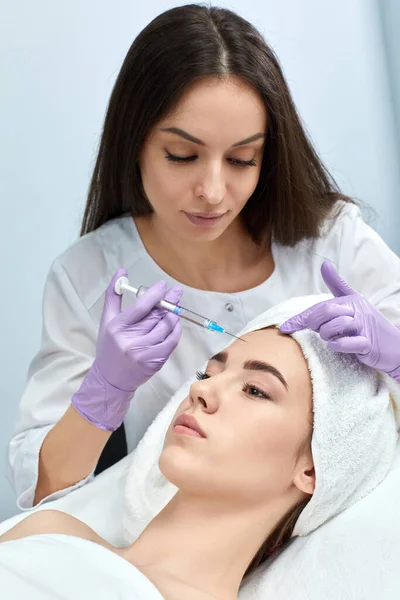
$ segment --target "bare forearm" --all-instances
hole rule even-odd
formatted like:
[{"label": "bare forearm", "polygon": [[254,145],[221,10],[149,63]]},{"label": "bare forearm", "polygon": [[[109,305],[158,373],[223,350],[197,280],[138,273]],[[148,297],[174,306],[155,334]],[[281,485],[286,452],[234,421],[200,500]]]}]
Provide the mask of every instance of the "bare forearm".
[{"label": "bare forearm", "polygon": [[97,463],[103,449],[111,434],[94,426],[83,418],[71,405],[61,419],[48,433],[42,445],[39,457],[39,472],[34,501],[34,505],[47,496],[55,492],[73,485],[91,473]]}]

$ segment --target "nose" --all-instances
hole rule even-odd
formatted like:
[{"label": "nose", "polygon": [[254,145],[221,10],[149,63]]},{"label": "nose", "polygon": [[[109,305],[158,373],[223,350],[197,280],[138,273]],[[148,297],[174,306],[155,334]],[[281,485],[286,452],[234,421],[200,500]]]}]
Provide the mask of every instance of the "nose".
[{"label": "nose", "polygon": [[194,382],[190,388],[189,396],[191,404],[200,404],[204,411],[213,414],[218,408],[219,404],[217,390],[215,382],[215,376],[212,378],[206,379]]},{"label": "nose", "polygon": [[222,202],[225,195],[226,189],[223,167],[218,160],[212,160],[206,166],[196,187],[196,196],[204,199],[208,204],[217,205]]}]

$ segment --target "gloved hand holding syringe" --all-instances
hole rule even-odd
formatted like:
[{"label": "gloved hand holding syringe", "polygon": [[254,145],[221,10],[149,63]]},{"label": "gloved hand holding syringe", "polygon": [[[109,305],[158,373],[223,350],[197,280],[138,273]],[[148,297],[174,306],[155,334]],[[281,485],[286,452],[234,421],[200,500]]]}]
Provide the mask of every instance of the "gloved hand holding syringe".
[{"label": "gloved hand holding syringe", "polygon": [[[208,330],[226,334],[239,339],[241,339],[234,335],[228,332],[214,321],[203,316],[184,307],[172,303],[165,300],[162,300],[156,305],[167,310],[175,314],[180,317]],[[137,288],[129,285],[129,281],[127,277],[121,277],[116,281],[114,289],[117,294],[121,295],[126,291],[132,292],[134,294],[139,298],[148,288],[144,286],[140,286]]]},{"label": "gloved hand holding syringe", "polygon": [[[106,290],[96,346],[96,352],[94,362],[85,376],[78,391],[72,396],[72,404],[80,415],[96,427],[111,432],[116,430],[122,423],[128,411],[131,400],[136,390],[161,369],[177,345],[182,333],[180,316],[209,330],[225,333],[224,329],[211,320],[179,306],[182,290],[178,285],[169,289],[164,281],[158,281],[148,288],[142,287],[138,290],[129,286],[126,269],[118,269]],[[131,291],[137,296],[135,301],[122,310],[122,296],[125,291]]]}]

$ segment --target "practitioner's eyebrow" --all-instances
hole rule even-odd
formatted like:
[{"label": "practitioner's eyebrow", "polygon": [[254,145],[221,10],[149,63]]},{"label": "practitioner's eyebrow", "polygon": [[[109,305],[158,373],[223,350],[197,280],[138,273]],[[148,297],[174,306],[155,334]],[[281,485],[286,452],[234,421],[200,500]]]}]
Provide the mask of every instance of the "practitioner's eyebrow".
[{"label": "practitioner's eyebrow", "polygon": [[[260,371],[265,372],[271,374],[277,378],[288,391],[289,386],[287,382],[284,377],[280,371],[270,364],[263,361],[255,360],[248,360],[243,363],[243,368],[247,370]],[[225,351],[218,353],[212,357],[211,357],[210,361],[213,360],[222,364],[227,363],[228,353]]]},{"label": "practitioner's eyebrow", "polygon": [[[161,131],[172,133],[181,137],[187,140],[202,146],[206,146],[205,142],[185,131],[179,128],[173,127],[167,128],[160,128]],[[236,147],[248,144],[261,138],[267,137],[265,133],[260,132],[233,144],[231,147]]]}]

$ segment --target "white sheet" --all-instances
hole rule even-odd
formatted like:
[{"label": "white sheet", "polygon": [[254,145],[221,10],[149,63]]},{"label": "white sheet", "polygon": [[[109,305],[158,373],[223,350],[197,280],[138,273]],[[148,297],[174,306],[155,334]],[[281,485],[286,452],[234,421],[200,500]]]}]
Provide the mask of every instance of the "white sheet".
[{"label": "white sheet", "polygon": [[55,600],[163,600],[163,596],[139,570],[117,554],[93,542],[66,535],[48,534],[33,536],[0,544],[0,577],[2,597],[8,600]]},{"label": "white sheet", "polygon": [[123,476],[127,462],[130,457],[126,457],[116,465],[96,477],[87,485],[72,492],[68,495],[40,506],[14,516],[0,524],[0,535],[8,530],[28,515],[41,510],[49,509],[60,510],[81,520],[91,527],[108,542],[117,546],[124,546],[121,518],[123,502]]}]

